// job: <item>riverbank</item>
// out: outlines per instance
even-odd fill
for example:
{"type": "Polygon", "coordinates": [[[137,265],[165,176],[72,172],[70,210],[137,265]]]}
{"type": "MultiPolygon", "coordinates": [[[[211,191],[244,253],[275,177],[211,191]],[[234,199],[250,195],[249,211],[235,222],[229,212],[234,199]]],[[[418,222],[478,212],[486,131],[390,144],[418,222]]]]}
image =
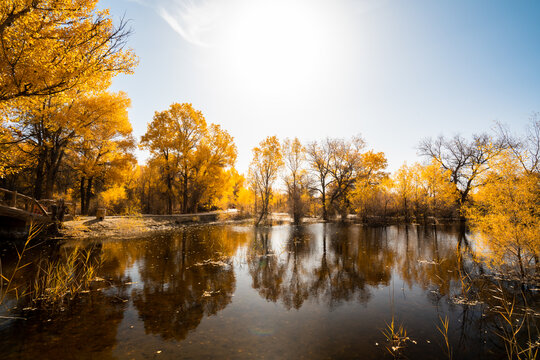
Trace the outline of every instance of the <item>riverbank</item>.
{"type": "Polygon", "coordinates": [[[202,223],[206,224],[217,223],[247,222],[252,221],[250,217],[242,215],[235,211],[218,211],[213,212],[194,214],[156,215],[141,214],[139,215],[115,216],[107,216],[101,220],[88,216],[77,217],[72,220],[63,222],[60,234],[66,238],[77,238],[81,239],[94,238],[117,237],[134,237],[153,232],[172,230],[183,226],[202,223]]]}
{"type": "MultiPolygon", "coordinates": [[[[124,238],[135,237],[147,233],[172,230],[183,226],[199,224],[253,223],[254,219],[250,214],[242,214],[234,210],[228,210],[193,214],[155,215],[147,214],[116,216],[106,216],[102,221],[90,216],[79,216],[72,220],[63,222],[60,234],[66,238],[76,238],[80,239],[114,237],[120,237],[124,238]]],[[[361,224],[368,226],[384,226],[402,224],[416,224],[415,220],[406,222],[404,218],[396,217],[390,217],[384,218],[373,216],[361,219],[351,214],[345,222],[361,224]]],[[[274,213],[271,217],[272,225],[289,223],[293,221],[287,213],[274,213]]],[[[419,223],[428,224],[441,224],[456,223],[456,219],[436,219],[430,218],[419,223]]],[[[303,218],[303,223],[324,222],[319,218],[303,218]]],[[[340,222],[340,220],[333,220],[332,222],[340,222]]]]}

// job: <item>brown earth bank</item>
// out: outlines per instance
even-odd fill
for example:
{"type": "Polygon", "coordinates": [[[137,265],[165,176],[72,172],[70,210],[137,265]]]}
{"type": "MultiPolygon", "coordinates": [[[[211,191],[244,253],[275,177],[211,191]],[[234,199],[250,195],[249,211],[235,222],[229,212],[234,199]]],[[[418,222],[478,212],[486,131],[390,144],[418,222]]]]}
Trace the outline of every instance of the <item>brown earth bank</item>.
{"type": "Polygon", "coordinates": [[[234,211],[217,211],[208,213],[188,214],[158,215],[141,214],[137,215],[113,216],[106,216],[102,219],[88,216],[80,216],[68,221],[63,222],[59,231],[61,236],[67,238],[87,238],[120,237],[132,237],[151,232],[170,230],[184,226],[205,223],[203,224],[241,222],[249,222],[252,218],[234,211]]]}

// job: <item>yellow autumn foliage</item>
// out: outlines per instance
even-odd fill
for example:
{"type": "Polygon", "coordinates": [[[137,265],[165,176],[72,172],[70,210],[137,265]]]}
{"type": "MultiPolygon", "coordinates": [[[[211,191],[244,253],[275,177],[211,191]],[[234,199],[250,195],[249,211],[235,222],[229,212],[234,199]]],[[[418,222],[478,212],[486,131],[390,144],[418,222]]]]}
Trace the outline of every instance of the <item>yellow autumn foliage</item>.
{"type": "Polygon", "coordinates": [[[207,123],[201,111],[197,110],[189,103],[174,103],[166,110],[155,113],[152,121],[148,125],[147,131],[141,140],[141,146],[150,150],[152,157],[152,164],[161,167],[167,200],[167,212],[171,214],[176,203],[180,205],[180,211],[184,213],[191,212],[196,212],[201,208],[210,209],[220,205],[223,196],[227,191],[231,170],[236,160],[237,152],[233,137],[219,125],[207,123]]]}
{"type": "Polygon", "coordinates": [[[258,213],[257,225],[259,223],[268,216],[275,183],[278,178],[279,172],[284,164],[281,144],[276,136],[269,136],[260,142],[258,146],[252,149],[253,157],[249,170],[248,177],[250,185],[255,195],[255,201],[258,213]]]}
{"type": "MultiPolygon", "coordinates": [[[[119,73],[131,73],[137,61],[133,51],[124,49],[125,42],[129,32],[125,22],[115,26],[108,9],[97,9],[97,0],[6,0],[0,2],[0,107],[6,105],[6,101],[17,99],[21,100],[62,93],[75,88],[93,91],[106,89],[110,84],[112,77],[119,73]]],[[[18,106],[23,106],[25,102],[17,102],[18,106]]]]}
{"type": "Polygon", "coordinates": [[[498,156],[491,166],[491,171],[483,178],[484,185],[474,196],[473,204],[467,207],[466,213],[472,225],[473,230],[477,232],[478,248],[481,255],[491,261],[494,265],[511,264],[518,266],[521,275],[525,277],[529,264],[534,264],[538,267],[538,258],[540,250],[540,179],[539,174],[525,171],[511,152],[505,151],[498,156]]]}
{"type": "Polygon", "coordinates": [[[127,199],[125,187],[121,185],[116,185],[100,193],[104,206],[109,209],[114,207],[114,206],[127,199]]]}

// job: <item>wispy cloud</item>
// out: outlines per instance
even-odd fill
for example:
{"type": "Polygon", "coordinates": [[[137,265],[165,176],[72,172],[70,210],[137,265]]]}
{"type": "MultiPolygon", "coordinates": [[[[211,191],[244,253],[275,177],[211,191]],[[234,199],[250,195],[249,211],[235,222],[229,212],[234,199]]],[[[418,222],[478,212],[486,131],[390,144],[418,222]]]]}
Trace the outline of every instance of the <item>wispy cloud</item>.
{"type": "Polygon", "coordinates": [[[217,0],[156,0],[152,1],[148,0],[128,0],[151,8],[177,33],[185,40],[190,43],[198,46],[207,47],[212,45],[210,40],[212,33],[215,29],[223,10],[224,2],[217,0]]]}

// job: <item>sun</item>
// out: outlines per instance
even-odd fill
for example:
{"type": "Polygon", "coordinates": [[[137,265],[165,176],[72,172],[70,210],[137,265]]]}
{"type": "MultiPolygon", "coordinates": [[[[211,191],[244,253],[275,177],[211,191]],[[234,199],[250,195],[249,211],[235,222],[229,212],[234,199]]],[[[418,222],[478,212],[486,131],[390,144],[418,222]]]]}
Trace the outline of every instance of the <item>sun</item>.
{"type": "Polygon", "coordinates": [[[330,65],[328,61],[331,50],[327,46],[331,40],[328,21],[323,8],[318,1],[284,1],[280,0],[268,1],[257,0],[238,3],[236,11],[230,13],[227,26],[221,35],[219,43],[223,60],[231,82],[236,86],[245,88],[260,96],[286,96],[297,95],[310,89],[321,73],[330,65]]]}

